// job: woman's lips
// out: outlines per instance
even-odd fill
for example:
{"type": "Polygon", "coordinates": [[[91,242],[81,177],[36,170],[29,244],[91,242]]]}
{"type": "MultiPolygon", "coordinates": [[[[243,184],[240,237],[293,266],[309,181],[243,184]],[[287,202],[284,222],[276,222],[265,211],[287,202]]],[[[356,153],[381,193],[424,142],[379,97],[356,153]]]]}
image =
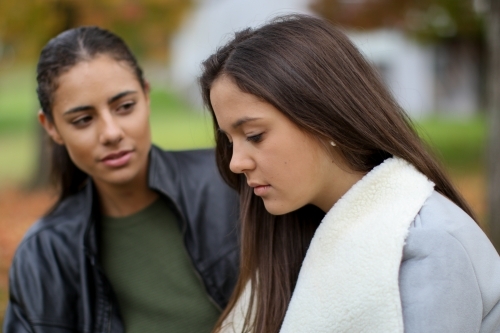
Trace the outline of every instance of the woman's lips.
{"type": "Polygon", "coordinates": [[[132,155],[132,151],[121,151],[123,152],[113,153],[108,155],[104,158],[102,159],[102,163],[109,167],[116,168],[121,167],[127,164],[130,160],[132,155]]]}
{"type": "Polygon", "coordinates": [[[261,185],[259,186],[255,186],[254,189],[254,194],[258,196],[262,196],[268,193],[271,187],[270,185],[261,185]]]}

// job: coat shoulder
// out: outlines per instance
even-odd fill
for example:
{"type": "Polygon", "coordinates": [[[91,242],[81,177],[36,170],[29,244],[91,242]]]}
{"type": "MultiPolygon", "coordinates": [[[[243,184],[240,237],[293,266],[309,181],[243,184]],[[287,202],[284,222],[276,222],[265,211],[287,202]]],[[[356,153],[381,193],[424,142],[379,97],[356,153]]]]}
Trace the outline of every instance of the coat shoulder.
{"type": "MultiPolygon", "coordinates": [[[[475,221],[453,202],[437,192],[433,192],[421,209],[410,226],[403,253],[403,259],[400,271],[400,283],[403,308],[407,310],[405,317],[405,325],[420,313],[424,316],[425,309],[432,309],[437,321],[442,322],[449,315],[456,319],[461,315],[471,318],[476,311],[477,324],[481,326],[481,332],[500,332],[500,257],[488,238],[475,221]],[[418,299],[416,295],[426,296],[427,301],[418,299]],[[457,312],[453,315],[449,312],[453,307],[457,312]],[[463,307],[463,313],[459,310],[461,303],[463,307]]],[[[463,325],[473,325],[471,319],[463,325]]],[[[425,317],[429,318],[432,314],[426,312],[425,317]]]]}

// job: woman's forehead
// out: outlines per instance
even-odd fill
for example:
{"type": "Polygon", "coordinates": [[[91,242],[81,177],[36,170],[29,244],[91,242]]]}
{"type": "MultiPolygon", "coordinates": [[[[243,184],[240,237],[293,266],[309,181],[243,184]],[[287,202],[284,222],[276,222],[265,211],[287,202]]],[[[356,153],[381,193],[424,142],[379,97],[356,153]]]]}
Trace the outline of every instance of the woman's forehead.
{"type": "Polygon", "coordinates": [[[54,93],[54,108],[57,104],[80,103],[87,103],[106,100],[123,91],[131,91],[141,89],[140,84],[130,67],[122,61],[117,61],[109,56],[103,55],[94,58],[90,60],[81,61],[64,73],[59,77],[56,91],[54,93]]]}

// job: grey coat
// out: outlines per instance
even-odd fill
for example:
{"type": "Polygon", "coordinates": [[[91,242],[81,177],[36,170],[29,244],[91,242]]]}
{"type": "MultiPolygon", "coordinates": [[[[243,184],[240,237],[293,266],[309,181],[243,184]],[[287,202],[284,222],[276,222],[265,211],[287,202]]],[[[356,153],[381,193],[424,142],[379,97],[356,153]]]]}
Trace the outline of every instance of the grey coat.
{"type": "Polygon", "coordinates": [[[457,206],[441,194],[434,192],[427,200],[410,227],[404,248],[399,280],[402,303],[405,332],[410,333],[416,332],[423,333],[442,332],[465,333],[479,332],[483,333],[500,332],[500,257],[487,237],[475,222],[457,206]]]}

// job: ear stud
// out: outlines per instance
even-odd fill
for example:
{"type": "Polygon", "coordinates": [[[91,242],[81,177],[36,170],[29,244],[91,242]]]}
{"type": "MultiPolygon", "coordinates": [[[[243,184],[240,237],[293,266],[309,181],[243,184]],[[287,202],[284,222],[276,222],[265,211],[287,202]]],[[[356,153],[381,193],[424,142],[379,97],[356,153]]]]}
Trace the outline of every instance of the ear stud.
{"type": "Polygon", "coordinates": [[[330,145],[332,146],[336,146],[335,142],[334,141],[330,141],[330,145]]]}

